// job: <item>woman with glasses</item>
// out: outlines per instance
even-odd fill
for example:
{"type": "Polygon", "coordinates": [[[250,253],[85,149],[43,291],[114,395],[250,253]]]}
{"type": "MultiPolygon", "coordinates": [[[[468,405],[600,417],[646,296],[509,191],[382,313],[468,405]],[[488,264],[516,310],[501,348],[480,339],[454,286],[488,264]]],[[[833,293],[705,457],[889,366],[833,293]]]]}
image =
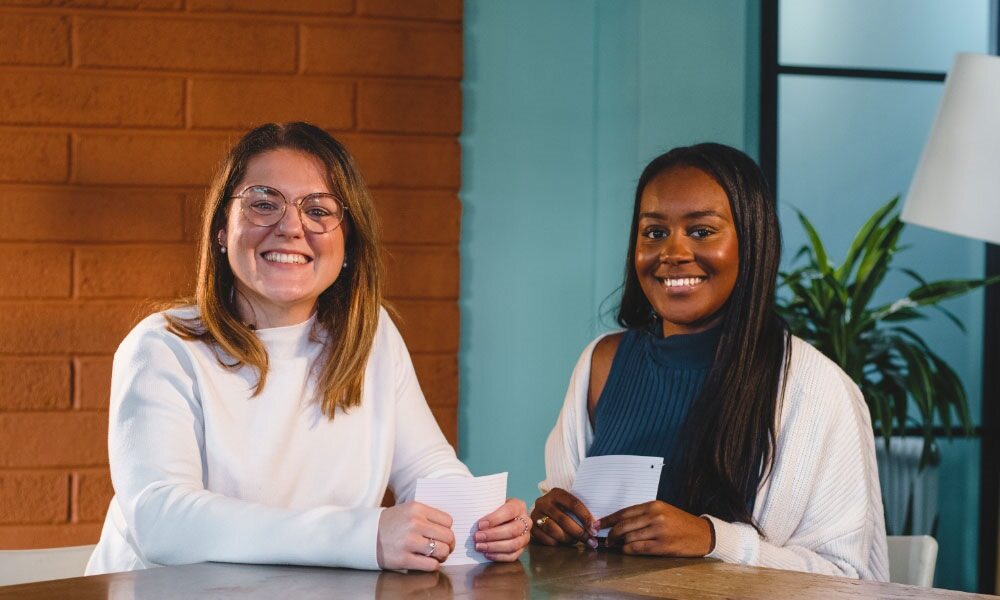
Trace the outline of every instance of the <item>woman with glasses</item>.
{"type": "MultiPolygon", "coordinates": [[[[232,149],[210,190],[204,214],[195,298],[144,320],[125,338],[115,355],[112,378],[109,443],[110,465],[115,491],[99,543],[88,565],[87,574],[207,561],[435,570],[455,547],[450,515],[412,500],[418,477],[471,476],[441,433],[423,397],[405,344],[383,305],[383,270],[377,216],[364,183],[348,151],[324,131],[306,123],[266,124],[247,133],[232,149]],[[399,503],[385,510],[379,506],[388,488],[399,503]]],[[[524,502],[512,499],[480,521],[476,544],[494,561],[515,561],[530,537],[524,502]]]]}
{"type": "Polygon", "coordinates": [[[780,256],[780,231],[773,199],[760,169],[745,153],[717,143],[678,148],[654,159],[642,173],[637,186],[618,322],[625,330],[595,339],[584,351],[571,378],[563,409],[545,447],[546,478],[533,510],[533,538],[545,545],[584,543],[596,549],[598,531],[610,528],[605,543],[626,553],[685,557],[706,556],[734,563],[878,580],[888,579],[885,533],[869,412],[858,388],[836,364],[790,333],[776,313],[775,288],[780,256]],[[589,456],[624,455],[664,457],[657,498],[608,515],[592,514],[569,490],[580,462],[589,456]]]}

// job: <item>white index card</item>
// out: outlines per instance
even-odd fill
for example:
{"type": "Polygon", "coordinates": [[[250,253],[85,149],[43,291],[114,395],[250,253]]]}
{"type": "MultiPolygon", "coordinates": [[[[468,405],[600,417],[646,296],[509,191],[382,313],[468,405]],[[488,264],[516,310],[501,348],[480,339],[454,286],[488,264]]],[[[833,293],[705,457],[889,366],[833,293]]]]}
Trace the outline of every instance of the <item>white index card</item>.
{"type": "Polygon", "coordinates": [[[492,475],[472,478],[453,477],[441,478],[423,478],[418,480],[416,485],[415,500],[449,514],[453,520],[452,528],[456,541],[456,548],[443,564],[447,566],[490,562],[483,554],[475,550],[474,534],[478,529],[478,521],[502,506],[506,502],[507,479],[508,473],[504,472],[492,475]]]}
{"type": "MultiPolygon", "coordinates": [[[[600,519],[624,508],[651,501],[656,499],[664,458],[627,455],[607,455],[584,458],[578,469],[570,492],[582,501],[595,519],[600,519]]],[[[607,537],[610,528],[604,528],[598,532],[598,537],[607,537]]]]}

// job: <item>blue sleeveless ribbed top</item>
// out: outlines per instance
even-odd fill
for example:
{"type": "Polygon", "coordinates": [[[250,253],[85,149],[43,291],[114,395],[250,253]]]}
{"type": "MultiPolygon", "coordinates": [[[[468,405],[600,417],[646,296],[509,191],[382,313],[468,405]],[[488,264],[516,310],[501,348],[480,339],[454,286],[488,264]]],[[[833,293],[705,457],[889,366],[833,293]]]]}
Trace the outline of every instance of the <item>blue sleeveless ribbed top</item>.
{"type": "Polygon", "coordinates": [[[594,440],[586,455],[596,456],[621,454],[664,457],[664,462],[657,499],[685,509],[683,484],[679,480],[685,418],[690,408],[699,395],[711,367],[721,332],[721,326],[703,332],[662,338],[658,330],[629,329],[623,335],[594,414],[594,440]]]}

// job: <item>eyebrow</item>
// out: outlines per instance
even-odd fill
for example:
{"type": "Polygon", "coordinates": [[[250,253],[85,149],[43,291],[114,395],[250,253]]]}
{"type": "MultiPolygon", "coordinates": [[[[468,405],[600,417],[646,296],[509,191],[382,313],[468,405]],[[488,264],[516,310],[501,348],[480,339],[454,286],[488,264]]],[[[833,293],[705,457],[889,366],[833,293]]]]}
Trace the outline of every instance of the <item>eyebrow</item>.
{"type": "MultiPolygon", "coordinates": [[[[696,219],[706,217],[715,217],[723,219],[726,218],[720,213],[713,210],[705,210],[701,211],[694,211],[684,214],[682,218],[689,219],[696,219]]],[[[666,218],[664,214],[656,212],[645,212],[640,213],[639,218],[651,218],[664,220],[666,218]]]]}

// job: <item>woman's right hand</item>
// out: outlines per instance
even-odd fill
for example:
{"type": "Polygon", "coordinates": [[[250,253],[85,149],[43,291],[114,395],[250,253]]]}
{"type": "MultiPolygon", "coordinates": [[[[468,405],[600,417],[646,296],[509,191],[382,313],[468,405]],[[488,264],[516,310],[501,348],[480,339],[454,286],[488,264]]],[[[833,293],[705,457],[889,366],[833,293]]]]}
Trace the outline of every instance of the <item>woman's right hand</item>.
{"type": "Polygon", "coordinates": [[[425,571],[435,571],[454,549],[456,541],[451,530],[452,518],[447,513],[417,502],[407,502],[385,509],[380,516],[377,539],[377,559],[379,567],[385,569],[411,569],[425,571]]]}
{"type": "Polygon", "coordinates": [[[533,539],[545,545],[573,545],[579,541],[592,548],[597,548],[597,522],[583,503],[569,492],[560,488],[554,488],[537,500],[530,516],[535,524],[531,531],[533,539]]]}

